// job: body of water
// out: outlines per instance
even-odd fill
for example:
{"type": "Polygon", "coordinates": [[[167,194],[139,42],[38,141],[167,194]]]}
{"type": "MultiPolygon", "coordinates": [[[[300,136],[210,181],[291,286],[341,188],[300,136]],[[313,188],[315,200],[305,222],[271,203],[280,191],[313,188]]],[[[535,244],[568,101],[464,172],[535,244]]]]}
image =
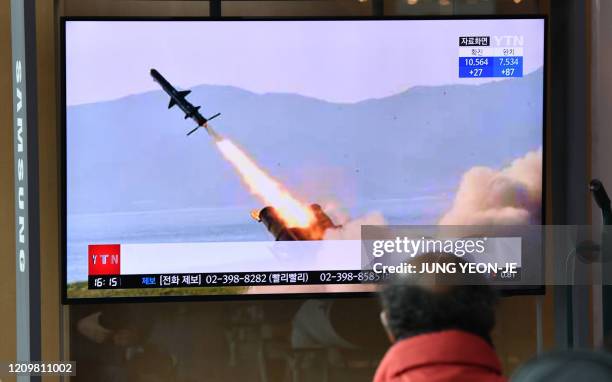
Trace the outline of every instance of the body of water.
{"type": "MultiPolygon", "coordinates": [[[[199,208],[175,210],[82,214],[68,216],[67,261],[67,274],[68,282],[87,280],[87,245],[92,244],[167,243],[268,241],[273,239],[262,224],[255,221],[250,217],[251,208],[247,207],[199,208]]],[[[349,210],[351,216],[356,217],[375,212],[381,212],[388,224],[435,224],[443,212],[448,209],[452,200],[452,195],[438,198],[423,198],[368,201],[355,206],[349,210]]]]}

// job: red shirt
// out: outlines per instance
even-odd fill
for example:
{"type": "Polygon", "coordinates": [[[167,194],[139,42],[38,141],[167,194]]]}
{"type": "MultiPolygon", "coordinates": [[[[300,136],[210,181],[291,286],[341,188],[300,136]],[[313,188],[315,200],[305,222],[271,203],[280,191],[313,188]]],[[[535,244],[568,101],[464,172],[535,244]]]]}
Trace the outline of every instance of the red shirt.
{"type": "Polygon", "coordinates": [[[505,382],[506,380],[501,373],[501,365],[492,346],[480,337],[463,331],[455,330],[443,331],[419,335],[398,341],[388,350],[380,364],[374,378],[374,382],[472,382],[505,382]]]}

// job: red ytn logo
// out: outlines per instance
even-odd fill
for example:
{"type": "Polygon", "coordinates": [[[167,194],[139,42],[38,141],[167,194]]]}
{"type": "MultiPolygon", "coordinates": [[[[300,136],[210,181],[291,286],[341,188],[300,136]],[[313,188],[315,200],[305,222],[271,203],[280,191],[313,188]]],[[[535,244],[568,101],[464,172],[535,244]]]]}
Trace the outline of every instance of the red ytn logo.
{"type": "Polygon", "coordinates": [[[88,245],[88,275],[120,275],[120,244],[106,244],[104,245],[88,245]]]}

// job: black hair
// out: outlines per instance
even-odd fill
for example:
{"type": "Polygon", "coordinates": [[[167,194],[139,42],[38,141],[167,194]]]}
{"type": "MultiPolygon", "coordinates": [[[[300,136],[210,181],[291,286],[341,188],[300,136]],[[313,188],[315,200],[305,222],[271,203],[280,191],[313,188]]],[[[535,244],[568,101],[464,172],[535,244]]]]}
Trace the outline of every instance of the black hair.
{"type": "MultiPolygon", "coordinates": [[[[396,277],[382,289],[380,295],[383,308],[386,312],[388,328],[395,338],[399,340],[419,334],[454,329],[462,330],[479,336],[490,343],[490,333],[495,324],[495,308],[497,300],[497,294],[487,283],[485,279],[479,275],[446,276],[442,274],[423,276],[396,277]]],[[[451,254],[427,254],[418,257],[410,263],[416,264],[429,263],[445,264],[452,263],[456,265],[466,262],[451,254]]]]}

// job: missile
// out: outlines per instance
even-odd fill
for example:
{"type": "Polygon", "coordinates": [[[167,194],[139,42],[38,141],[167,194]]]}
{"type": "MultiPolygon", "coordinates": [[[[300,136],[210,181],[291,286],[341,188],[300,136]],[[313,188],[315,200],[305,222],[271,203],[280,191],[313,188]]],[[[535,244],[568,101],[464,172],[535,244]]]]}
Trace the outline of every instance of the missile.
{"type": "Polygon", "coordinates": [[[185,119],[190,118],[196,122],[197,126],[186,134],[189,136],[202,126],[211,134],[210,130],[207,122],[221,115],[218,113],[208,118],[203,117],[198,110],[202,107],[200,106],[193,106],[185,97],[192,92],[190,90],[178,91],[155,69],[151,69],[150,74],[153,78],[170,97],[168,108],[171,108],[176,105],[185,113],[185,119]]]}

